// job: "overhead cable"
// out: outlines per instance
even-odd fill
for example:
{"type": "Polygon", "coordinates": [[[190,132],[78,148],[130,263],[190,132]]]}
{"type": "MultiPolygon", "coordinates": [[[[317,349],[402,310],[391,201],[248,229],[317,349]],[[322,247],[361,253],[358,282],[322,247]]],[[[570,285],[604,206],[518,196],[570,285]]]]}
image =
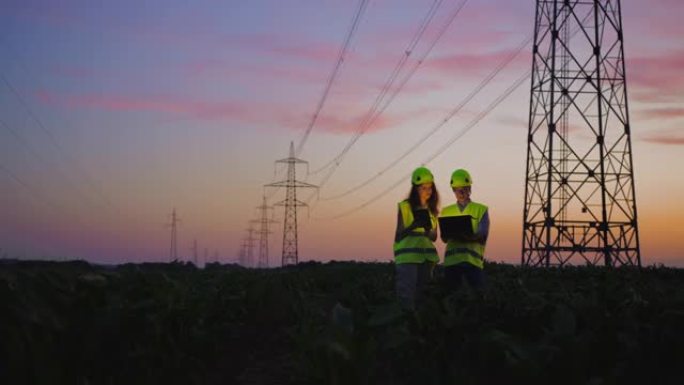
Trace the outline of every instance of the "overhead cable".
{"type": "MultiPolygon", "coordinates": [[[[360,133],[364,132],[387,107],[412,75],[423,60],[434,46],[446,29],[442,27],[442,31],[434,40],[431,46],[404,79],[399,87],[395,88],[393,95],[380,111],[379,108],[402,70],[413,53],[416,47],[430,23],[443,0],[439,0],[433,2],[430,8],[421,23],[418,29],[407,46],[403,51],[402,55],[387,79],[373,103],[362,119],[356,133],[339,154],[335,156],[323,166],[311,172],[312,175],[317,174],[331,167],[339,165],[344,155],[358,139],[360,133]]],[[[444,26],[448,27],[462,7],[469,0],[465,0],[444,26]]]]}
{"type": "Polygon", "coordinates": [[[3,74],[0,74],[0,77],[6,85],[22,105],[29,116],[36,124],[48,137],[53,146],[63,158],[71,162],[75,170],[79,171],[82,177],[90,187],[97,194],[99,199],[111,210],[115,210],[109,198],[105,196],[95,184],[92,179],[78,164],[73,157],[69,155],[59,143],[53,134],[42,122],[36,115],[22,96],[3,74]]]}
{"type": "Polygon", "coordinates": [[[528,36],[522,41],[520,45],[500,62],[470,93],[441,120],[429,131],[420,138],[417,142],[412,144],[399,156],[378,172],[362,182],[339,194],[328,197],[320,197],[321,201],[335,200],[346,196],[375,181],[386,172],[393,168],[409,155],[412,153],[428,139],[444,126],[469,103],[506,67],[524,50],[532,40],[532,36],[528,36]]]}
{"type": "Polygon", "coordinates": [[[350,28],[347,34],[344,42],[338,54],[338,57],[334,67],[327,81],[326,85],[312,117],[303,136],[300,140],[297,146],[295,155],[298,156],[301,152],[313,128],[326,101],[331,88],[342,65],[347,51],[349,47],[353,36],[356,31],[362,16],[368,4],[368,0],[361,0],[357,11],[354,17],[350,28]]]}
{"type": "Polygon", "coordinates": [[[453,11],[448,20],[442,27],[440,31],[433,40],[428,48],[407,75],[403,79],[399,86],[395,90],[392,95],[385,103],[381,109],[375,109],[367,123],[362,125],[359,130],[339,154],[335,157],[332,168],[318,184],[322,188],[332,176],[343,160],[346,155],[352,147],[366,131],[390,104],[399,93],[405,85],[415,73],[419,67],[451,25],[468,1],[469,0],[463,0],[457,8],[453,11]]]}
{"type": "MultiPolygon", "coordinates": [[[[505,92],[495,99],[489,106],[484,109],[467,125],[463,127],[460,131],[441,146],[436,152],[420,164],[426,165],[435,159],[451,146],[455,141],[459,139],[474,127],[502,102],[507,98],[531,76],[527,70],[523,75],[517,79],[512,85],[507,88],[505,92]]],[[[389,187],[360,205],[335,216],[316,218],[317,219],[338,219],[352,214],[366,207],[379,199],[394,189],[401,184],[406,182],[411,174],[409,173],[399,179],[389,187]]]]}

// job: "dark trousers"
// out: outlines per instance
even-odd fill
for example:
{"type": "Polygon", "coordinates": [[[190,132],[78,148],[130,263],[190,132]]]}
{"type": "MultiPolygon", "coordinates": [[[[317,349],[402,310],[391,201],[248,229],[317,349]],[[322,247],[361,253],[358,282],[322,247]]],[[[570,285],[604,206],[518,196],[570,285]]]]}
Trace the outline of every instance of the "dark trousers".
{"type": "Polygon", "coordinates": [[[432,269],[434,264],[430,262],[414,263],[397,264],[395,267],[395,283],[396,293],[400,303],[404,309],[415,309],[417,304],[421,302],[422,296],[422,292],[432,278],[432,269]]]}
{"type": "Polygon", "coordinates": [[[456,290],[460,288],[464,279],[465,279],[472,288],[479,289],[484,288],[485,279],[483,270],[466,262],[459,264],[445,267],[444,273],[447,287],[452,290],[456,290]]]}

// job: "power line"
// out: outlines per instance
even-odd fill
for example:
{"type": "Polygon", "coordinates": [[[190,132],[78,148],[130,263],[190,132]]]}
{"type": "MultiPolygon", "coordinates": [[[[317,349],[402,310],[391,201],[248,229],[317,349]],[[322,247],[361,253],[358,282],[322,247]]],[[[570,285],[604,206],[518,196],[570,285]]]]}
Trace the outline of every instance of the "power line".
{"type": "MultiPolygon", "coordinates": [[[[532,74],[525,72],[505,91],[458,133],[442,146],[431,156],[425,160],[422,164],[426,164],[433,160],[437,157],[449,147],[457,140],[475,126],[495,108],[529,78],[532,74]]],[[[335,216],[315,219],[336,219],[353,214],[353,213],[366,207],[394,189],[409,177],[411,173],[408,173],[388,188],[362,204],[335,216]]],[[[573,31],[571,37],[582,31],[578,28],[573,31]]],[[[583,18],[582,23],[584,23],[590,15],[590,13],[583,18]]]]}
{"type": "Polygon", "coordinates": [[[111,202],[95,185],[92,179],[79,165],[74,158],[68,155],[68,154],[59,143],[53,134],[42,122],[36,115],[22,96],[3,74],[0,73],[0,76],[6,85],[22,105],[29,116],[45,134],[49,137],[51,144],[55,147],[62,157],[71,163],[90,187],[94,191],[110,210],[115,210],[115,209],[111,202]]]}
{"type": "MultiPolygon", "coordinates": [[[[345,156],[352,147],[375,121],[386,109],[392,102],[412,77],[423,62],[445,33],[469,0],[463,0],[454,10],[433,40],[428,48],[405,76],[399,85],[393,92],[389,98],[385,101],[385,97],[396,79],[396,76],[390,78],[383,87],[375,102],[365,116],[358,130],[338,155],[334,157],[322,167],[312,172],[313,175],[331,167],[331,170],[318,185],[322,187],[329,179],[343,160],[345,156]],[[379,106],[384,100],[384,104],[380,109],[379,106]]],[[[407,49],[406,54],[402,59],[403,61],[410,53],[412,49],[407,49]]],[[[421,29],[418,33],[422,35],[421,29]]],[[[428,16],[431,20],[430,12],[428,16]]]]}
{"type": "MultiPolygon", "coordinates": [[[[350,45],[352,38],[356,31],[362,16],[368,4],[368,0],[361,0],[358,7],[357,11],[352,19],[352,23],[347,33],[344,43],[340,49],[336,63],[327,81],[326,85],[312,117],[303,136],[297,146],[297,155],[301,152],[314,126],[327,99],[330,90],[344,61],[345,55],[350,45]]],[[[274,176],[271,183],[275,182],[278,175],[288,168],[284,165],[280,171],[277,170],[277,163],[274,167],[274,176]]],[[[267,194],[267,199],[270,199],[279,191],[280,187],[277,187],[267,194]]]]}
{"type": "MultiPolygon", "coordinates": [[[[15,138],[29,153],[46,167],[48,168],[54,165],[48,161],[37,152],[30,143],[13,128],[1,119],[0,120],[0,125],[12,134],[15,138]]],[[[90,202],[96,204],[90,196],[78,186],[73,181],[67,174],[63,172],[62,168],[55,165],[54,171],[65,181],[66,181],[81,198],[90,202]]]]}
{"type": "Polygon", "coordinates": [[[343,63],[345,55],[351,42],[352,37],[357,29],[363,13],[367,6],[369,0],[361,0],[343,45],[340,49],[336,63],[328,79],[322,95],[318,103],[315,111],[303,136],[297,146],[296,155],[298,156],[301,152],[328,97],[329,92],[340,69],[343,63]]]}
{"type": "Polygon", "coordinates": [[[52,203],[47,200],[32,187],[4,165],[0,164],[0,168],[2,168],[10,177],[12,179],[18,184],[28,191],[32,195],[35,200],[40,202],[45,205],[57,211],[63,211],[63,208],[52,203]]]}
{"type": "Polygon", "coordinates": [[[468,95],[441,120],[417,142],[409,146],[399,157],[388,163],[388,165],[373,175],[369,178],[341,193],[333,196],[320,198],[321,201],[325,201],[338,199],[348,195],[369,184],[376,180],[386,172],[395,166],[413,152],[428,139],[444,126],[469,103],[506,67],[524,50],[533,39],[531,35],[524,39],[518,47],[509,55],[502,60],[468,95]]]}
{"type": "MultiPolygon", "coordinates": [[[[433,2],[415,34],[404,50],[402,55],[389,76],[380,90],[373,103],[363,117],[357,131],[349,142],[345,146],[339,154],[335,156],[323,166],[310,173],[316,174],[340,162],[342,157],[351,146],[358,140],[359,132],[365,131],[375,120],[380,115],[377,113],[380,105],[385,99],[388,92],[401,72],[427,28],[434,17],[437,10],[443,1],[441,0],[433,2]]],[[[409,71],[409,76],[405,76],[401,86],[395,89],[394,96],[397,94],[422,62],[426,55],[423,55],[423,58],[417,62],[412,71],[409,71]]],[[[390,103],[386,103],[382,110],[388,106],[395,97],[390,97],[390,103]]],[[[456,15],[452,15],[453,17],[446,25],[450,25],[456,15]]],[[[461,6],[457,10],[456,14],[468,0],[465,0],[461,6]]],[[[441,32],[434,41],[438,41],[442,34],[441,32]]],[[[434,47],[434,43],[426,52],[428,53],[434,47]]],[[[447,30],[443,27],[442,31],[447,30]]]]}
{"type": "MultiPolygon", "coordinates": [[[[520,77],[487,107],[479,114],[467,125],[460,131],[441,146],[434,154],[429,157],[421,164],[425,165],[432,161],[440,155],[447,149],[457,140],[474,127],[483,119],[495,108],[509,96],[531,76],[527,71],[520,77]]],[[[335,216],[327,217],[320,217],[315,219],[336,219],[350,215],[366,207],[382,197],[407,180],[411,174],[410,172],[403,176],[388,188],[373,197],[360,205],[335,216]]]]}

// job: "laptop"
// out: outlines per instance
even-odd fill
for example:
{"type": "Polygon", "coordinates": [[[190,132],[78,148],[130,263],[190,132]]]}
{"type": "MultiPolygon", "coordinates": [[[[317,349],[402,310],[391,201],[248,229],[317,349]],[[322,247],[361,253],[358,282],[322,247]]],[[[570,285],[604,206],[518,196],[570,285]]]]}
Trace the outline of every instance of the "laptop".
{"type": "Polygon", "coordinates": [[[456,239],[460,236],[473,236],[472,221],[472,217],[469,215],[464,215],[462,216],[454,216],[440,217],[438,218],[440,231],[442,239],[456,239]]]}

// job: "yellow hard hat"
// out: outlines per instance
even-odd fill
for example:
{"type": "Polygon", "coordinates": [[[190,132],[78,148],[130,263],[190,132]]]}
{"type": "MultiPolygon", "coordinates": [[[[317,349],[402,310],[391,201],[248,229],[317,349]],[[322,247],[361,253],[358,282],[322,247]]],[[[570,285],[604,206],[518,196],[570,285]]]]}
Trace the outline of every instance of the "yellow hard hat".
{"type": "Polygon", "coordinates": [[[419,185],[427,183],[433,183],[434,179],[433,175],[430,170],[425,167],[419,167],[413,171],[411,180],[413,185],[419,185]]]}
{"type": "Polygon", "coordinates": [[[457,188],[471,186],[472,184],[472,179],[470,175],[467,170],[461,169],[457,169],[452,173],[450,182],[452,188],[457,188]]]}

